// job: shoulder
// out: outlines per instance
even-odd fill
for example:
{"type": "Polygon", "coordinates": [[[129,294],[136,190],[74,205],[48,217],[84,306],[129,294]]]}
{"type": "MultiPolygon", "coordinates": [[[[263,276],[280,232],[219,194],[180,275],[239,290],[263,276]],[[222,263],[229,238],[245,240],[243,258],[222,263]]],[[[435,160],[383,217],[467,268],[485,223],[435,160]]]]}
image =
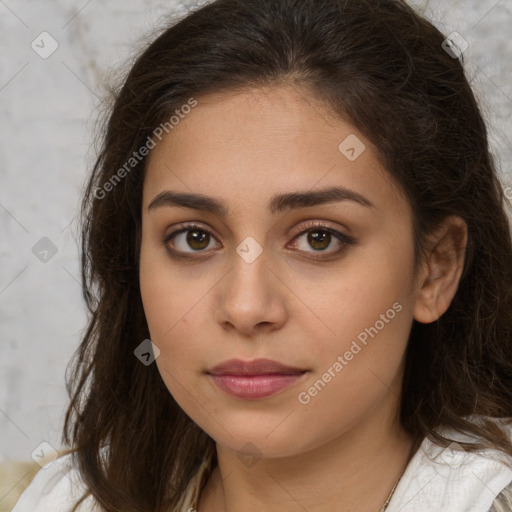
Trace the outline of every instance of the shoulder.
{"type": "Polygon", "coordinates": [[[404,509],[413,512],[429,512],[433,510],[470,510],[474,512],[512,512],[512,457],[500,451],[488,449],[476,452],[465,451],[459,443],[475,440],[468,436],[458,435],[447,430],[446,434],[456,441],[444,448],[426,439],[411,460],[398,486],[388,508],[389,512],[397,512],[404,509]]]}
{"type": "MultiPolygon", "coordinates": [[[[70,512],[83,495],[87,493],[87,489],[79,477],[79,472],[74,466],[72,453],[68,453],[59,457],[38,471],[30,484],[22,494],[11,512],[70,512]]],[[[94,499],[90,496],[77,508],[77,512],[99,512],[102,510],[94,503],[94,499]]]]}

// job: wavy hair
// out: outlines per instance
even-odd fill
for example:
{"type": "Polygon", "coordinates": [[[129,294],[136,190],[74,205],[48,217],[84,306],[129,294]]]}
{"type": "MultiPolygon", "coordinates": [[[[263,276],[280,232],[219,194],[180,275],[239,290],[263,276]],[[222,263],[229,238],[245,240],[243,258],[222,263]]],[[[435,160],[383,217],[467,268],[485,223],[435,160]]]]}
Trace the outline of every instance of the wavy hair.
{"type": "Polygon", "coordinates": [[[442,426],[478,436],[478,443],[459,443],[469,451],[491,446],[512,455],[512,445],[504,428],[512,416],[512,242],[505,195],[490,153],[486,126],[460,60],[446,52],[443,33],[401,0],[217,0],[194,9],[168,27],[139,53],[114,97],[101,135],[102,143],[81,203],[81,259],[83,294],[89,314],[87,327],[65,375],[70,400],[62,434],[89,492],[107,512],[176,511],[187,484],[207,457],[215,457],[215,442],[183,412],[165,386],[155,365],[145,366],[134,356],[135,347],[150,336],[138,288],[142,191],[146,157],[126,165],[157,128],[192,97],[200,99],[202,94],[268,85],[289,84],[303,88],[341,118],[349,121],[376,145],[386,171],[412,204],[416,269],[426,256],[426,239],[448,215],[459,215],[468,223],[468,240],[463,271],[457,292],[448,310],[435,323],[423,324],[413,321],[407,348],[399,421],[414,438],[416,449],[425,437],[445,447],[453,441],[436,431],[442,426]],[[115,185],[111,179],[124,166],[125,172],[115,185]]]}

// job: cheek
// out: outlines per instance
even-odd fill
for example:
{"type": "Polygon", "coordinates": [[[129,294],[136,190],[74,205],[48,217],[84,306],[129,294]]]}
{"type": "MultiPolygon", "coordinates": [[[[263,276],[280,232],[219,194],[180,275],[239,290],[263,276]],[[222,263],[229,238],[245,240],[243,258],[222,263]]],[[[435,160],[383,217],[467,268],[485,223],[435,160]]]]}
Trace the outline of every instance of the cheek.
{"type": "Polygon", "coordinates": [[[193,299],[189,297],[193,289],[192,283],[184,281],[183,276],[177,269],[177,265],[172,263],[163,246],[151,239],[148,229],[148,234],[142,237],[139,274],[141,297],[150,332],[155,341],[163,341],[171,331],[173,327],[186,313],[191,307],[187,304],[193,299]]]}
{"type": "MultiPolygon", "coordinates": [[[[386,265],[383,259],[371,264],[362,257],[354,264],[348,265],[325,281],[322,286],[309,287],[304,300],[312,314],[308,316],[311,331],[313,324],[317,325],[319,337],[326,339],[350,339],[378,322],[381,328],[383,320],[386,331],[391,326],[396,329],[396,324],[401,322],[411,299],[411,282],[406,273],[396,270],[405,266],[397,265],[386,265]],[[379,319],[384,314],[384,320],[379,319]],[[399,314],[396,309],[402,310],[399,314]],[[394,303],[399,304],[393,308],[394,303]]],[[[300,280],[295,280],[296,286],[300,289],[300,280]]],[[[321,279],[316,282],[320,285],[321,279]]]]}
{"type": "Polygon", "coordinates": [[[143,238],[141,248],[139,275],[141,297],[151,339],[158,347],[163,355],[167,351],[166,342],[172,336],[175,324],[186,311],[182,311],[183,304],[176,299],[182,295],[171,271],[171,267],[165,260],[157,249],[143,238]]]}
{"type": "Polygon", "coordinates": [[[165,331],[165,325],[169,326],[171,312],[175,311],[175,305],[173,300],[174,294],[166,292],[168,279],[164,270],[157,261],[154,261],[144,250],[141,251],[140,274],[140,283],[141,297],[148,325],[152,338],[162,338],[165,331]]]}
{"type": "Polygon", "coordinates": [[[399,379],[411,324],[412,310],[407,303],[400,301],[390,302],[388,295],[372,301],[364,300],[366,294],[360,293],[358,301],[344,302],[346,309],[341,311],[336,322],[332,326],[336,334],[318,341],[312,347],[311,358],[315,363],[314,372],[298,391],[299,410],[309,417],[323,417],[326,429],[334,435],[339,431],[341,424],[345,429],[360,421],[363,416],[380,407],[390,392],[399,397],[400,391],[399,379]]]}
{"type": "Polygon", "coordinates": [[[180,286],[179,280],[175,279],[168,268],[149,259],[144,259],[141,253],[140,277],[141,295],[151,340],[160,349],[160,354],[155,362],[159,372],[168,390],[181,407],[190,408],[189,397],[185,390],[190,388],[189,381],[198,369],[196,361],[198,350],[191,342],[190,326],[186,315],[191,308],[186,290],[190,290],[190,286],[180,286]]]}
{"type": "Polygon", "coordinates": [[[204,343],[204,334],[208,329],[197,320],[207,318],[204,298],[209,288],[204,279],[200,280],[193,272],[184,272],[170,262],[165,254],[143,245],[141,249],[140,268],[140,283],[141,297],[151,339],[161,351],[156,362],[166,383],[172,386],[162,369],[177,377],[182,371],[198,370],[196,361],[195,369],[193,363],[201,353],[198,344],[204,343]]]}
{"type": "MultiPolygon", "coordinates": [[[[413,261],[412,242],[407,239],[391,243],[383,236],[379,241],[374,241],[370,250],[365,248],[358,251],[358,256],[345,261],[335,273],[331,274],[329,281],[320,278],[317,283],[323,282],[323,287],[308,288],[308,304],[322,322],[310,315],[309,332],[314,335],[313,323],[321,326],[314,349],[319,364],[316,369],[322,375],[337,362],[338,355],[343,357],[343,370],[335,373],[346,377],[338,378],[355,391],[360,390],[369,379],[375,379],[382,374],[383,381],[390,382],[400,363],[405,350],[412,322],[413,298],[411,293],[413,261]]],[[[307,330],[307,324],[302,327],[307,330]]]]}

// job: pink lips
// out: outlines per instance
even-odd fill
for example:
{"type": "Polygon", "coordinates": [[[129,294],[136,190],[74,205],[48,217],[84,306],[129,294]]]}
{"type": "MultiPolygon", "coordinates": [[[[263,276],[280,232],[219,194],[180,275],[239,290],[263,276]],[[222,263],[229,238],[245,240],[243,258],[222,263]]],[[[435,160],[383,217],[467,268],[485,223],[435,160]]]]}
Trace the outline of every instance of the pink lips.
{"type": "Polygon", "coordinates": [[[303,377],[307,371],[294,367],[289,366],[267,359],[259,359],[247,362],[237,359],[233,359],[216,366],[207,372],[218,387],[230,395],[246,399],[258,399],[272,395],[284,389],[303,377]]]}

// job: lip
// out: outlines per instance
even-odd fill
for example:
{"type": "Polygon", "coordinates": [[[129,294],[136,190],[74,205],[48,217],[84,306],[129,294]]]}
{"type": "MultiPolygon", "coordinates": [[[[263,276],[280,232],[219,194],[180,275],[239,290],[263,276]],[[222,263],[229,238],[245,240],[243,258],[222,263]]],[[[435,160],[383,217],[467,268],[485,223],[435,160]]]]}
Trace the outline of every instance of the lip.
{"type": "Polygon", "coordinates": [[[277,393],[292,385],[303,377],[307,372],[293,374],[265,374],[254,376],[230,375],[209,375],[218,387],[225,392],[235,397],[250,400],[254,400],[268,397],[277,393]]]}
{"type": "Polygon", "coordinates": [[[253,376],[269,374],[291,375],[305,372],[306,370],[286,365],[270,359],[261,358],[250,361],[245,361],[238,359],[233,359],[223,362],[206,372],[213,375],[224,375],[253,376]]]}
{"type": "Polygon", "coordinates": [[[216,366],[207,372],[217,386],[226,393],[239,398],[252,400],[264,398],[275,394],[285,389],[302,378],[309,371],[290,366],[268,359],[259,359],[247,362],[236,359],[232,359],[216,366]]]}

